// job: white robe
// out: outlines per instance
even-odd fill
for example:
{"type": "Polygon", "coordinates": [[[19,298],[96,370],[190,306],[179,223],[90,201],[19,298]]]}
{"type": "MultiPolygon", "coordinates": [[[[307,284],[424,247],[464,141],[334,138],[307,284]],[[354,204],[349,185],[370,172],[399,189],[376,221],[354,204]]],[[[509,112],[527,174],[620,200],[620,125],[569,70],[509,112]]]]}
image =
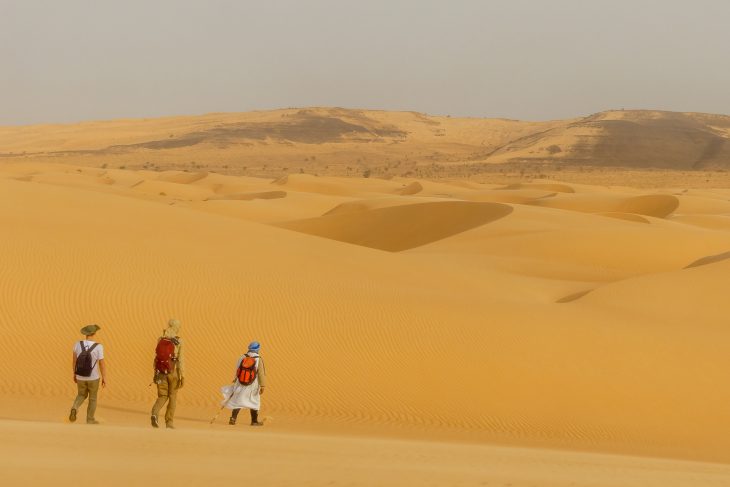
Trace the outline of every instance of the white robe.
{"type": "MultiPolygon", "coordinates": [[[[242,408],[260,410],[260,392],[258,374],[255,379],[250,385],[244,385],[239,382],[237,378],[233,383],[221,388],[221,392],[223,397],[222,405],[229,409],[235,409],[242,408]]],[[[258,371],[260,357],[255,353],[249,353],[249,356],[256,358],[256,370],[258,371]]],[[[244,355],[237,361],[236,370],[237,370],[246,355],[244,355]]]]}

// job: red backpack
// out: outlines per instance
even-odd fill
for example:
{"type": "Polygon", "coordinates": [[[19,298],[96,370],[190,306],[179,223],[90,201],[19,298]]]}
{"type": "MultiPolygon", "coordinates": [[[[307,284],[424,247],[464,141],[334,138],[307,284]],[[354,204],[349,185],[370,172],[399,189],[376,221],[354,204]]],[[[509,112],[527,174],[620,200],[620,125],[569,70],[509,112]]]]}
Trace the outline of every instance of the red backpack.
{"type": "Polygon", "coordinates": [[[245,356],[239,366],[237,373],[237,377],[239,382],[243,385],[249,385],[253,383],[256,378],[256,357],[245,356]]]}
{"type": "Polygon", "coordinates": [[[155,367],[158,372],[165,374],[171,373],[174,367],[175,355],[175,348],[177,340],[170,338],[163,337],[158,342],[155,352],[155,367]]]}

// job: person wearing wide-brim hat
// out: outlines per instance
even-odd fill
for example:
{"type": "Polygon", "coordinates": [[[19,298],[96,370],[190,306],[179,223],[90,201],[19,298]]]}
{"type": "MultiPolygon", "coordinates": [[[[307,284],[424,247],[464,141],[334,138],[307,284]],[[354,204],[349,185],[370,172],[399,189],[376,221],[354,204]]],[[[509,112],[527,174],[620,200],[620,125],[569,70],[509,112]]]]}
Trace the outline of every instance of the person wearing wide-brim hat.
{"type": "Polygon", "coordinates": [[[75,422],[78,409],[88,396],[87,415],[86,420],[88,424],[99,424],[95,417],[95,412],[97,404],[97,398],[100,382],[102,387],[106,387],[106,369],[104,359],[104,350],[103,345],[93,340],[96,334],[101,328],[96,324],[91,324],[82,328],[80,332],[86,338],[75,343],[73,350],[73,360],[72,365],[74,381],[77,385],[77,396],[72,406],[69,416],[70,422],[75,422]]]}
{"type": "Polygon", "coordinates": [[[261,405],[261,396],[264,392],[266,381],[266,372],[263,359],[260,355],[260,342],[254,341],[249,344],[247,353],[241,356],[237,362],[235,379],[232,384],[225,386],[221,389],[224,399],[222,406],[231,409],[232,413],[229,421],[229,425],[235,425],[239,413],[242,408],[250,409],[251,421],[251,426],[263,426],[263,422],[258,420],[258,415],[261,405]]]}
{"type": "Polygon", "coordinates": [[[155,359],[153,363],[154,375],[153,381],[157,384],[157,390],[158,396],[152,408],[151,415],[151,424],[155,429],[159,427],[158,415],[162,407],[167,403],[167,407],[165,411],[165,423],[167,428],[174,428],[174,418],[176,407],[177,391],[184,386],[184,360],[182,338],[178,336],[182,323],[176,319],[169,319],[167,328],[163,330],[162,336],[158,338],[155,359]]]}

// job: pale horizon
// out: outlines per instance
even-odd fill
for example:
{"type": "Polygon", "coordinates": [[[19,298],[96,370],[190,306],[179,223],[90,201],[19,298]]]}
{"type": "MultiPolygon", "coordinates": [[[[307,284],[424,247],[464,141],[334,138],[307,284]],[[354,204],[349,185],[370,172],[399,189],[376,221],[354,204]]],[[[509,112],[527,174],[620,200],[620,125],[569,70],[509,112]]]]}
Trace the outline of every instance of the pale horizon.
{"type": "Polygon", "coordinates": [[[305,4],[289,0],[268,4],[224,1],[128,2],[123,5],[93,4],[76,0],[59,4],[38,1],[20,2],[0,0],[0,60],[5,69],[0,84],[3,108],[0,125],[63,123],[124,118],[144,118],[316,106],[405,111],[460,117],[550,120],[573,118],[611,109],[639,109],[730,114],[730,74],[721,60],[730,56],[730,36],[723,21],[730,16],[729,3],[707,0],[691,5],[675,1],[614,2],[609,6],[566,0],[542,4],[527,1],[495,2],[458,1],[449,3],[377,0],[366,5],[320,0],[305,4]]]}
{"type": "Polygon", "coordinates": [[[44,121],[14,124],[6,123],[0,123],[0,127],[25,127],[37,125],[72,125],[88,123],[107,122],[123,120],[147,120],[171,118],[188,118],[201,117],[219,114],[226,115],[241,113],[272,112],[286,110],[333,109],[341,109],[359,111],[406,113],[417,113],[434,117],[446,117],[468,119],[501,120],[527,122],[544,122],[585,118],[597,113],[619,111],[691,113],[725,116],[730,116],[729,114],[716,112],[702,112],[695,110],[679,111],[658,109],[643,107],[625,107],[617,108],[609,107],[595,112],[578,114],[562,118],[546,119],[521,119],[506,117],[488,116],[456,116],[444,113],[433,113],[416,110],[391,110],[380,108],[373,108],[342,106],[315,106],[297,106],[262,108],[245,111],[212,111],[196,113],[183,113],[163,114],[151,116],[133,116],[101,118],[94,118],[52,122],[44,121]]]}

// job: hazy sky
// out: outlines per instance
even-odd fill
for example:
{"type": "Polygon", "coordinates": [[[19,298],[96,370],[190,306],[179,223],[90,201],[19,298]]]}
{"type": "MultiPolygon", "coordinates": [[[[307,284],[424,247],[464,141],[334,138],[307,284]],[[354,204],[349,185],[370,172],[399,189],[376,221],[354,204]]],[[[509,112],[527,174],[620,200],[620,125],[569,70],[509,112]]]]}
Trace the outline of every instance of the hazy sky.
{"type": "Polygon", "coordinates": [[[730,114],[730,0],[355,0],[0,0],[0,125],[235,111],[319,105],[420,111],[425,113],[541,120],[583,115],[611,108],[649,108],[730,114]]]}

